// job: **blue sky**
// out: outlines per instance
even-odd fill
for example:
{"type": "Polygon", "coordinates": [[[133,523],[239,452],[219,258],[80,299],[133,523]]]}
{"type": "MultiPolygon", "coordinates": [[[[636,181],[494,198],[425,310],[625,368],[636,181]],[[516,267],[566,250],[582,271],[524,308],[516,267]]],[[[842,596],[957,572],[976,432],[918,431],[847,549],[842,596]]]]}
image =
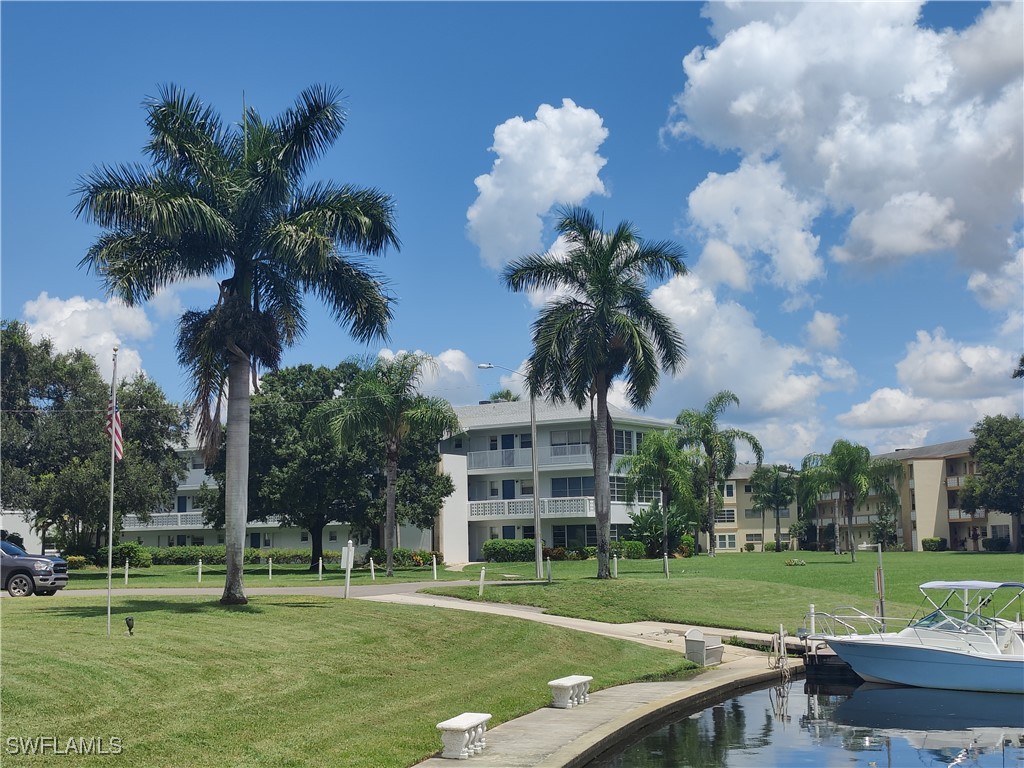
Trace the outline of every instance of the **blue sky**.
{"type": "Polygon", "coordinates": [[[332,365],[350,356],[415,349],[436,356],[440,366],[425,388],[464,405],[520,380],[500,370],[477,370],[481,361],[521,369],[530,352],[530,326],[544,297],[508,293],[500,281],[500,267],[521,254],[559,248],[550,227],[558,204],[585,204],[610,227],[628,218],[648,240],[672,239],[685,246],[690,275],[650,288],[687,340],[688,363],[674,378],[666,376],[646,414],[668,419],[728,388],[741,399],[723,420],[758,435],[770,461],[794,462],[843,436],[877,452],[963,438],[983,415],[1022,412],[1022,385],[1009,377],[1024,347],[1024,251],[1021,244],[1024,179],[1024,5],[969,3],[410,3],[2,3],[2,317],[22,320],[62,348],[85,347],[109,375],[111,347],[120,344],[119,374],[143,370],[177,401],[189,391],[172,346],[181,309],[208,306],[217,298],[213,281],[169,290],[142,308],[125,308],[106,298],[97,277],[76,267],[99,230],[73,217],[76,180],[97,165],[140,162],[146,137],[142,101],[167,83],[180,84],[232,120],[246,102],[268,117],[288,108],[303,88],[321,82],[345,92],[349,124],[340,140],[308,177],[381,188],[395,196],[402,249],[377,262],[399,300],[388,343],[364,347],[348,339],[311,297],[309,333],[284,361],[332,365]]]}

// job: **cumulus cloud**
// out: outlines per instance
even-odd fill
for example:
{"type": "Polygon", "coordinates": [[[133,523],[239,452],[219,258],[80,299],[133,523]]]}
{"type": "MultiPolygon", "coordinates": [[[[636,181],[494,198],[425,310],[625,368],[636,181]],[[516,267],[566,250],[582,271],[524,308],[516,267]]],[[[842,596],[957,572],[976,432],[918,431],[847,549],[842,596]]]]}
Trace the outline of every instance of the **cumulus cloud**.
{"type": "MultiPolygon", "coordinates": [[[[433,355],[418,349],[414,353],[420,355],[429,355],[434,363],[425,367],[418,389],[421,394],[442,397],[455,404],[461,404],[476,401],[478,392],[476,381],[476,367],[462,350],[449,349],[433,355]]],[[[389,360],[409,350],[393,350],[385,348],[378,353],[380,357],[389,360]]]]}
{"type": "Polygon", "coordinates": [[[710,3],[704,8],[718,44],[694,49],[684,58],[685,88],[676,96],[663,135],[693,138],[718,148],[741,154],[737,170],[709,176],[702,186],[721,187],[739,195],[734,211],[748,213],[738,227],[726,226],[730,215],[725,195],[709,202],[691,196],[691,213],[697,228],[747,254],[760,254],[770,263],[769,277],[791,289],[800,285],[800,272],[780,263],[781,234],[791,237],[803,262],[813,259],[815,214],[826,208],[844,215],[850,224],[833,256],[854,266],[864,261],[898,260],[923,253],[952,250],[967,269],[996,276],[1015,256],[1020,238],[1020,192],[1024,183],[1023,125],[1024,21],[1018,3],[998,3],[981,9],[976,23],[963,31],[935,31],[918,25],[920,3],[710,3]],[[775,211],[785,225],[779,229],[767,225],[768,211],[775,211]],[[761,199],[789,204],[758,207],[750,202],[761,199]],[[730,175],[745,182],[723,186],[730,175]]]}
{"type": "Polygon", "coordinates": [[[80,348],[93,356],[103,377],[108,381],[113,373],[113,347],[118,345],[118,379],[130,378],[143,370],[140,352],[128,342],[148,340],[153,334],[154,329],[144,310],[138,307],[128,307],[116,300],[104,301],[77,296],[65,299],[50,296],[43,291],[38,297],[25,303],[23,313],[26,324],[34,339],[50,338],[58,352],[67,352],[80,348]]]}
{"type": "Polygon", "coordinates": [[[1014,361],[1014,351],[990,345],[968,345],[947,338],[944,329],[938,327],[933,334],[918,330],[915,342],[908,345],[906,356],[896,366],[899,384],[917,395],[936,398],[967,397],[975,398],[996,395],[1006,392],[1014,361]]]}
{"type": "Polygon", "coordinates": [[[840,329],[841,319],[832,314],[819,311],[815,311],[812,319],[806,324],[804,333],[807,344],[814,348],[826,350],[833,350],[837,349],[842,339],[840,329]]]}
{"type": "Polygon", "coordinates": [[[707,240],[698,262],[692,270],[708,285],[712,287],[721,284],[740,291],[749,291],[751,287],[748,265],[732,246],[720,240],[714,238],[707,240]]]}
{"type": "Polygon", "coordinates": [[[497,155],[490,173],[476,178],[477,198],[468,210],[467,234],[479,248],[483,262],[496,270],[513,258],[542,250],[543,217],[557,204],[577,204],[592,194],[605,194],[605,187],[598,175],[607,161],[597,153],[608,134],[601,117],[593,110],[578,106],[570,99],[563,99],[561,107],[542,104],[531,121],[516,116],[496,127],[491,151],[497,155]]]}

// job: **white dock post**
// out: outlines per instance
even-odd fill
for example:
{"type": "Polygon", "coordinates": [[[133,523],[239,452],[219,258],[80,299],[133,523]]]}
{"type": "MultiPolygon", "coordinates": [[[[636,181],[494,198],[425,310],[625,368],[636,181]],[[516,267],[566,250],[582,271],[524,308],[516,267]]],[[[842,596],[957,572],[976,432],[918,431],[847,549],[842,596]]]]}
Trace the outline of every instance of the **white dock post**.
{"type": "Polygon", "coordinates": [[[810,634],[814,635],[816,631],[815,624],[815,608],[814,604],[810,604],[810,634]]]}

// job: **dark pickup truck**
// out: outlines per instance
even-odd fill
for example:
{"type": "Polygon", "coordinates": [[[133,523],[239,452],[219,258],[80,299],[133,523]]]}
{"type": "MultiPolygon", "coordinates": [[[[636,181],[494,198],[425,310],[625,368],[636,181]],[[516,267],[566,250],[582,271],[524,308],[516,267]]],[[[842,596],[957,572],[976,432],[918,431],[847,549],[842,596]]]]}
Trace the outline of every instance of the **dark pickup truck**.
{"type": "Polygon", "coordinates": [[[27,597],[34,593],[41,596],[51,596],[68,584],[68,569],[67,562],[61,558],[39,555],[30,555],[13,543],[5,540],[0,542],[0,582],[12,597],[27,597]]]}

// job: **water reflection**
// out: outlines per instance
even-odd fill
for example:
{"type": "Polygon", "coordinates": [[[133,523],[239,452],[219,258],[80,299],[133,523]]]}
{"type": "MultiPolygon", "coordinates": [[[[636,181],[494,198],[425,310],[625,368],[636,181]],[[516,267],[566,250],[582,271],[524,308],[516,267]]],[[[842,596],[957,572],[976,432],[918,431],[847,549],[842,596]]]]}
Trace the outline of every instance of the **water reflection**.
{"type": "Polygon", "coordinates": [[[872,685],[826,687],[796,680],[792,685],[746,692],[695,714],[686,715],[638,734],[626,747],[592,762],[588,768],[756,768],[843,765],[870,768],[924,768],[956,766],[979,768],[1024,768],[1024,695],[971,693],[872,685]]]}

